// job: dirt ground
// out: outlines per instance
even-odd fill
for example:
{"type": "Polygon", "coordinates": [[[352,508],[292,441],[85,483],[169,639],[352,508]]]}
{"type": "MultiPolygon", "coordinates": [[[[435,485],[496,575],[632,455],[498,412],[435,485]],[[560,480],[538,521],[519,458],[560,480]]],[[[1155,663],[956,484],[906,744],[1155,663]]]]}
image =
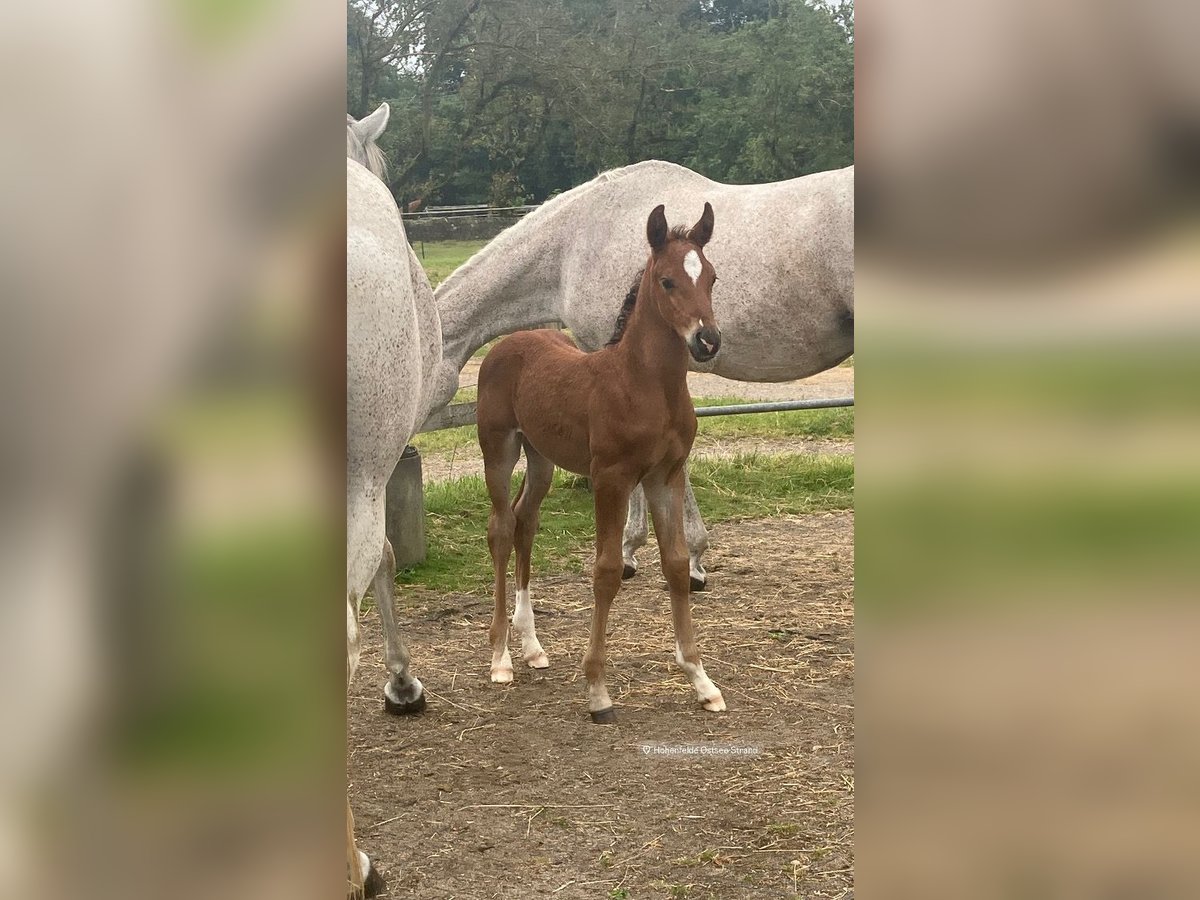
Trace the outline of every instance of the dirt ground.
{"type": "Polygon", "coordinates": [[[551,668],[533,672],[519,661],[513,685],[492,685],[488,677],[490,598],[403,589],[401,617],[418,675],[428,688],[429,708],[420,718],[390,718],[380,707],[383,672],[378,616],[366,614],[362,662],[349,701],[351,795],[360,841],[389,881],[388,896],[474,900],[515,897],[594,898],[852,898],[853,734],[853,514],[847,512],[729,523],[713,527],[707,561],[711,590],[693,597],[698,638],[707,671],[725,694],[728,713],[705,713],[674,663],[669,606],[655,554],[644,549],[639,576],[624,585],[610,617],[608,681],[620,724],[602,727],[589,722],[579,665],[586,643],[592,595],[587,575],[538,577],[536,551],[532,590],[539,635],[551,659],[551,668]]]}

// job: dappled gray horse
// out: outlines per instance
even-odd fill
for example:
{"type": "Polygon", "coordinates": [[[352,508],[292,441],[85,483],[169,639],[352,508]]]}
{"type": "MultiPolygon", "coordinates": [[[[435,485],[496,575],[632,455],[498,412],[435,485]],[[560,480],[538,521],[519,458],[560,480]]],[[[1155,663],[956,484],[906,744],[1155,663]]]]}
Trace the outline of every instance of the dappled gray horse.
{"type": "MultiPolygon", "coordinates": [[[[394,198],[381,180],[384,160],[374,142],[388,122],[387,104],[359,122],[347,117],[347,421],[347,679],[352,679],[359,660],[358,612],[361,599],[373,581],[385,637],[385,659],[389,676],[384,688],[384,708],[393,713],[418,713],[426,706],[422,683],[409,672],[409,656],[395,620],[394,601],[395,558],[385,534],[385,491],[388,480],[409,438],[431,410],[435,372],[442,359],[439,319],[429,282],[409,246],[394,198]]],[[[370,862],[354,845],[348,804],[348,863],[354,888],[370,880],[370,862]]]]}
{"type": "MultiPolygon", "coordinates": [[[[837,364],[853,352],[853,167],[770,184],[725,186],[671,162],[649,161],[604,173],[550,201],[493,240],[442,283],[436,292],[445,343],[437,388],[437,406],[449,402],[457,388],[459,372],[476,349],[497,336],[555,320],[563,322],[583,349],[599,350],[609,338],[627,290],[644,255],[641,241],[646,207],[663,203],[671,221],[693,216],[702,200],[710,200],[721,227],[705,252],[721,275],[711,297],[724,337],[721,353],[709,363],[692,363],[690,368],[746,381],[784,381],[807,377],[837,364]]],[[[700,560],[708,539],[689,483],[686,490],[685,527],[693,589],[702,589],[706,575],[700,560]]],[[[631,495],[623,548],[626,578],[636,571],[635,551],[647,541],[645,497],[640,488],[631,495]]]]}

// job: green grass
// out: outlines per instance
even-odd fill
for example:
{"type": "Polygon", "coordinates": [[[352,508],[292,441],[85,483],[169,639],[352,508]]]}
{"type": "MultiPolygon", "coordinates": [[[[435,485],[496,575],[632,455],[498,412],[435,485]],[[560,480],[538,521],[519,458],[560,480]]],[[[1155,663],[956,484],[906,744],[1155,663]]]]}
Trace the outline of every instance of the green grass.
{"type": "MultiPolygon", "coordinates": [[[[707,417],[699,419],[698,437],[787,437],[848,439],[854,437],[854,411],[852,407],[707,417]]],[[[694,406],[699,407],[727,405],[749,402],[737,397],[718,397],[714,398],[694,398],[694,406]]]]}
{"type": "MultiPolygon", "coordinates": [[[[794,455],[764,456],[751,455],[719,460],[695,459],[690,465],[693,488],[708,525],[739,518],[755,518],[852,508],[853,498],[853,458],[849,455],[821,456],[794,455]]],[[[428,558],[423,564],[400,572],[400,583],[421,585],[437,590],[487,592],[492,579],[486,539],[486,524],[491,506],[481,477],[472,476],[428,485],[425,493],[428,558]]],[[[582,571],[590,562],[594,536],[594,512],[592,498],[584,479],[558,470],[553,488],[542,506],[540,533],[534,550],[534,569],[543,572],[582,571]]]]}
{"type": "Polygon", "coordinates": [[[489,242],[485,240],[456,240],[452,241],[423,242],[415,241],[413,247],[433,287],[438,285],[471,256],[489,242]]]}

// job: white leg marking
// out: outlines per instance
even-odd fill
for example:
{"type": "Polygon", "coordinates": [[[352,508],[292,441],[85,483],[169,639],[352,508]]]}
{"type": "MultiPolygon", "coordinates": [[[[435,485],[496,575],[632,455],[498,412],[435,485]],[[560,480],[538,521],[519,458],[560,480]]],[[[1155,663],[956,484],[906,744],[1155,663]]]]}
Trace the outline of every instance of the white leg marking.
{"type": "Polygon", "coordinates": [[[695,284],[698,280],[702,271],[702,263],[696,250],[691,250],[685,256],[683,263],[685,271],[695,284]]]}
{"type": "Polygon", "coordinates": [[[595,712],[607,709],[611,707],[612,703],[605,686],[604,682],[600,681],[595,684],[588,684],[588,707],[590,712],[595,712]]]}
{"type": "Polygon", "coordinates": [[[505,633],[496,647],[493,648],[493,655],[491,667],[491,681],[495,683],[510,683],[513,679],[513,670],[511,658],[507,645],[507,628],[505,633]]]}
{"type": "Polygon", "coordinates": [[[537,637],[529,588],[516,590],[516,608],[513,620],[514,629],[520,637],[522,657],[532,668],[546,668],[549,664],[548,658],[537,637]]]}
{"type": "Polygon", "coordinates": [[[356,673],[360,662],[360,642],[358,632],[358,624],[355,606],[357,605],[347,601],[347,647],[348,651],[347,666],[347,682],[351,681],[356,673]]]}
{"type": "Polygon", "coordinates": [[[370,872],[370,860],[366,853],[361,850],[357,850],[358,863],[360,872],[360,879],[364,884],[370,872]]]}
{"type": "Polygon", "coordinates": [[[720,691],[707,676],[701,662],[690,664],[685,660],[677,642],[675,655],[677,663],[688,677],[696,691],[705,709],[716,712],[725,711],[726,707],[720,691]]]}

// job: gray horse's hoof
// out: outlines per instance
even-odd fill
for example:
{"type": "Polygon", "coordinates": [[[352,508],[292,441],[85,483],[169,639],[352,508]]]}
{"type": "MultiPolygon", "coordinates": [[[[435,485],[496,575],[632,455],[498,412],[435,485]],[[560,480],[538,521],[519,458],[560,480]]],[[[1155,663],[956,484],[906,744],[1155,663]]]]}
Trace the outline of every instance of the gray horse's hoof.
{"type": "Polygon", "coordinates": [[[597,724],[616,724],[617,719],[615,709],[610,707],[590,713],[593,722],[597,724]]]}
{"type": "Polygon", "coordinates": [[[416,715],[422,713],[426,707],[426,697],[423,690],[420,695],[414,700],[398,703],[394,701],[385,693],[384,696],[384,707],[385,711],[393,715],[416,715]]]}
{"type": "Polygon", "coordinates": [[[633,566],[625,563],[622,574],[622,580],[628,580],[635,576],[637,569],[633,566]]]}
{"type": "MultiPolygon", "coordinates": [[[[365,898],[372,898],[382,893],[386,890],[386,883],[374,864],[372,864],[364,883],[363,890],[365,898]]],[[[422,695],[421,702],[423,703],[424,695],[422,695]]]]}
{"type": "Polygon", "coordinates": [[[701,579],[694,576],[690,576],[690,590],[693,592],[702,592],[707,590],[707,586],[706,579],[701,579]]]}

